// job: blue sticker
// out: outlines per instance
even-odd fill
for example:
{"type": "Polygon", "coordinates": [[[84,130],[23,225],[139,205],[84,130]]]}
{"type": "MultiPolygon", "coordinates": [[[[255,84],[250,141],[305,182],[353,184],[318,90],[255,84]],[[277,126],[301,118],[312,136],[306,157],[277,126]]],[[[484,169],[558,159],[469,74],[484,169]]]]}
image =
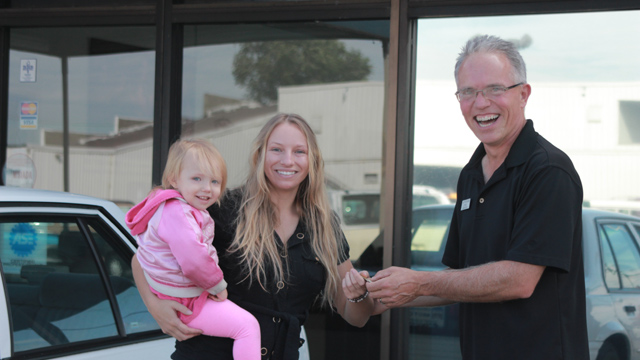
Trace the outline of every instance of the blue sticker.
{"type": "Polygon", "coordinates": [[[10,234],[9,242],[11,250],[19,257],[27,257],[31,255],[34,251],[36,247],[37,243],[37,237],[35,229],[30,225],[26,223],[19,223],[12,228],[10,234]]]}

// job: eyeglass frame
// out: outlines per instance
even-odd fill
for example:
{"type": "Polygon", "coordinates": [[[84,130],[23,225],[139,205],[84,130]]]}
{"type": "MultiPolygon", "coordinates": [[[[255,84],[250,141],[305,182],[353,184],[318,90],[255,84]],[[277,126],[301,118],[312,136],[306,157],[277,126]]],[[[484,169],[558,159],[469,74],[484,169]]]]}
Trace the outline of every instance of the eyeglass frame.
{"type": "MultiPolygon", "coordinates": [[[[508,91],[518,86],[526,84],[524,83],[526,82],[521,82],[514,85],[508,87],[504,87],[499,85],[492,85],[488,86],[483,89],[479,90],[474,89],[475,93],[472,97],[467,100],[473,100],[477,99],[477,97],[478,93],[482,93],[483,97],[485,97],[485,99],[489,99],[491,97],[487,97],[486,93],[484,92],[491,88],[495,88],[497,87],[504,88],[504,92],[499,95],[502,95],[508,91]]],[[[459,90],[454,94],[459,102],[462,102],[462,99],[460,97],[460,92],[461,90],[459,90]]],[[[462,90],[466,90],[467,89],[462,89],[462,90]]]]}

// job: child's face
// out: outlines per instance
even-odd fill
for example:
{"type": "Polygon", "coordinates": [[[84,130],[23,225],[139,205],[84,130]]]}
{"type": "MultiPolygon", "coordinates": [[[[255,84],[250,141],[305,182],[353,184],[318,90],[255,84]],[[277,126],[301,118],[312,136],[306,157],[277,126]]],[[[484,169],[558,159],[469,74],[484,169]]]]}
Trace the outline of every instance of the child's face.
{"type": "Polygon", "coordinates": [[[201,170],[199,165],[196,160],[195,156],[191,153],[187,153],[182,164],[182,169],[177,179],[172,180],[171,184],[176,190],[180,192],[186,201],[192,206],[200,210],[205,210],[216,202],[220,196],[222,179],[218,178],[213,178],[209,175],[201,170]]]}

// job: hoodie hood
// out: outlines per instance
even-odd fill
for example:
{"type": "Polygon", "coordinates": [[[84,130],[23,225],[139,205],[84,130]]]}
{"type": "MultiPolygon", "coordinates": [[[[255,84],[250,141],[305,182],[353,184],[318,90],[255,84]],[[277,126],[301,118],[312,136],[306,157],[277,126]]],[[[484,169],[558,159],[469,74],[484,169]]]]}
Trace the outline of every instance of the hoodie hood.
{"type": "Polygon", "coordinates": [[[183,199],[182,195],[177,190],[171,189],[166,190],[157,190],[152,192],[141,202],[136,205],[127,212],[125,218],[126,224],[130,229],[133,236],[137,235],[145,231],[148,223],[156,211],[158,207],[166,201],[174,198],[183,199]]]}

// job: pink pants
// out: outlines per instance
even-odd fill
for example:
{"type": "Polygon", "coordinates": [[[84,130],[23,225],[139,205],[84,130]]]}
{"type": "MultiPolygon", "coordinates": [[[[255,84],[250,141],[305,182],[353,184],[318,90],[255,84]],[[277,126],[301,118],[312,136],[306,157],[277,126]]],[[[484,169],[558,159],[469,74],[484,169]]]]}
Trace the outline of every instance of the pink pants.
{"type": "Polygon", "coordinates": [[[198,298],[177,298],[161,294],[152,289],[153,292],[157,294],[159,298],[177,301],[189,308],[194,313],[188,316],[178,312],[181,321],[191,327],[202,330],[204,335],[219,337],[226,337],[234,339],[233,352],[234,360],[261,360],[261,348],[260,327],[258,322],[253,315],[229,300],[218,302],[208,298],[208,293],[204,292],[198,298]]]}

